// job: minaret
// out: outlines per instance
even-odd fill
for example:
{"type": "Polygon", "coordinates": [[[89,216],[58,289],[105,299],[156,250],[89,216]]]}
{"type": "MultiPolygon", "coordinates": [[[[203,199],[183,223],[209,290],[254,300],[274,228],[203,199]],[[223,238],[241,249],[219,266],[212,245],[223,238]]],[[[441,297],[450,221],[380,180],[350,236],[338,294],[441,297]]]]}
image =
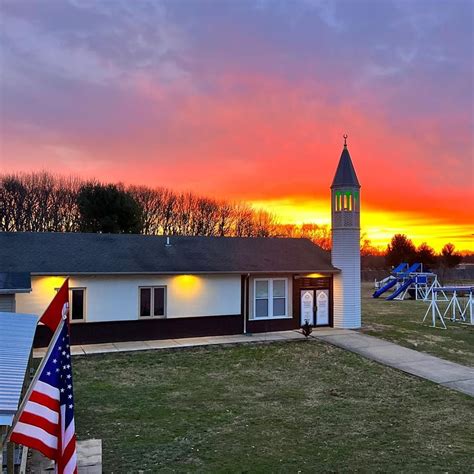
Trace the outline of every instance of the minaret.
{"type": "Polygon", "coordinates": [[[334,316],[334,327],[345,328],[359,328],[361,324],[361,288],[360,265],[360,186],[347,146],[347,135],[344,135],[344,146],[331,187],[331,196],[332,250],[331,257],[333,266],[341,270],[341,273],[334,276],[333,286],[334,316]]]}

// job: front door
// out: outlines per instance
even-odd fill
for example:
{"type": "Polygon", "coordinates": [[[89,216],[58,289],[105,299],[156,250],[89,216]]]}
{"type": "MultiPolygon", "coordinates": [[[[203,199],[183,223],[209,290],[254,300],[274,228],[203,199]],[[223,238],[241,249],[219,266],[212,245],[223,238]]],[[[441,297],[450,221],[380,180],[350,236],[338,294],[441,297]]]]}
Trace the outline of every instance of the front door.
{"type": "Polygon", "coordinates": [[[325,326],[329,325],[329,289],[322,289],[320,290],[316,290],[316,326],[325,326]]]}
{"type": "Polygon", "coordinates": [[[311,289],[300,289],[300,297],[301,305],[300,303],[301,312],[300,310],[301,315],[300,322],[302,326],[307,323],[314,326],[314,320],[315,306],[314,302],[315,296],[315,290],[311,289]]]}
{"type": "Polygon", "coordinates": [[[312,289],[300,289],[300,324],[304,325],[306,322],[314,326],[325,326],[329,325],[329,290],[327,289],[316,290],[312,289]]]}

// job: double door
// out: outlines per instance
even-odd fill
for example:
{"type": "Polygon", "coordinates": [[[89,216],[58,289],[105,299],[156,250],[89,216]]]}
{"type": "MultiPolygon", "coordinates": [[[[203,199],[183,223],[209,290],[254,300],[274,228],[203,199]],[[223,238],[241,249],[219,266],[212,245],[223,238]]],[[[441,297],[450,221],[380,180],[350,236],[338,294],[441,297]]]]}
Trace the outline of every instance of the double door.
{"type": "Polygon", "coordinates": [[[329,326],[329,289],[300,289],[300,324],[303,325],[307,322],[314,326],[329,326]]]}

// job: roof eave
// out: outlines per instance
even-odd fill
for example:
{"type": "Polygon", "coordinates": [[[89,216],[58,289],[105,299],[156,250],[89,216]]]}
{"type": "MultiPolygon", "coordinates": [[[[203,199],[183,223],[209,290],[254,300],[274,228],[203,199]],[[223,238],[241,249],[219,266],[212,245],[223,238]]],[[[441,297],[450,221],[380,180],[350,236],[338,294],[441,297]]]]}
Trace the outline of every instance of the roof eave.
{"type": "Polygon", "coordinates": [[[29,289],[24,288],[20,289],[16,289],[12,288],[14,289],[0,289],[0,294],[24,293],[28,293],[32,291],[32,288],[27,288],[29,289]]]}
{"type": "Polygon", "coordinates": [[[328,269],[323,269],[315,267],[310,269],[286,270],[251,270],[229,271],[197,271],[193,270],[177,271],[147,271],[125,272],[31,272],[31,276],[73,276],[82,275],[86,276],[103,275],[172,275],[195,274],[205,275],[206,274],[215,274],[219,275],[230,274],[237,274],[241,275],[246,274],[260,274],[279,273],[283,274],[294,273],[325,273],[332,274],[341,272],[341,270],[336,268],[328,269]]]}

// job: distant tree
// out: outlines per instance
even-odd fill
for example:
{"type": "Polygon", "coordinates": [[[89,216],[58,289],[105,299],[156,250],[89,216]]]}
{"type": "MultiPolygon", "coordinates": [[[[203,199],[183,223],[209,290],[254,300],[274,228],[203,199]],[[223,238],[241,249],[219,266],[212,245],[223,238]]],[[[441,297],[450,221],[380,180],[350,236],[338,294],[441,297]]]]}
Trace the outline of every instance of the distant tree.
{"type": "Polygon", "coordinates": [[[239,237],[246,237],[253,236],[253,210],[249,206],[245,204],[240,203],[235,206],[234,211],[234,224],[233,235],[239,237]]]}
{"type": "Polygon", "coordinates": [[[474,263],[474,253],[473,253],[469,251],[465,251],[460,254],[462,257],[462,261],[466,263],[474,263]]]}
{"type": "Polygon", "coordinates": [[[20,177],[13,175],[6,175],[1,177],[0,186],[0,229],[3,231],[26,231],[24,206],[29,192],[21,181],[20,177]]]}
{"type": "Polygon", "coordinates": [[[234,209],[235,205],[233,205],[223,200],[219,205],[219,210],[217,218],[217,224],[216,235],[221,236],[221,237],[231,235],[233,227],[234,221],[234,209]]]}
{"type": "Polygon", "coordinates": [[[455,251],[455,247],[453,243],[448,243],[442,248],[439,259],[442,267],[447,268],[452,268],[457,266],[463,259],[463,258],[459,253],[455,251]]]}
{"type": "Polygon", "coordinates": [[[45,172],[34,172],[0,176],[0,230],[7,231],[32,231],[36,232],[53,231],[57,232],[64,231],[76,231],[78,227],[78,211],[76,202],[77,194],[80,184],[80,180],[74,177],[64,178],[45,172]]]}
{"type": "Polygon", "coordinates": [[[308,239],[325,250],[331,250],[332,241],[331,240],[331,231],[329,225],[321,225],[313,223],[291,224],[281,224],[275,222],[272,226],[272,234],[273,236],[289,238],[304,238],[308,239]]]}
{"type": "Polygon", "coordinates": [[[436,251],[425,242],[423,242],[416,250],[416,260],[421,263],[422,263],[424,267],[429,268],[437,264],[437,258],[435,252],[436,251]]]}
{"type": "Polygon", "coordinates": [[[327,225],[320,225],[310,223],[312,224],[301,224],[301,237],[310,239],[311,241],[319,246],[325,250],[330,251],[332,246],[331,231],[330,227],[327,225]]]}
{"type": "Polygon", "coordinates": [[[120,233],[140,233],[142,230],[142,209],[130,193],[115,185],[104,185],[96,183],[89,183],[80,188],[77,199],[80,215],[80,231],[87,232],[120,233]]]}
{"type": "Polygon", "coordinates": [[[392,238],[390,243],[387,247],[386,258],[386,264],[390,266],[395,266],[402,262],[406,262],[410,264],[414,263],[416,259],[416,250],[415,246],[411,240],[406,235],[402,234],[395,234],[392,238]]]}
{"type": "Polygon", "coordinates": [[[382,257],[384,256],[384,252],[378,248],[374,246],[369,238],[368,238],[366,233],[365,232],[361,234],[360,241],[360,248],[361,256],[365,257],[372,256],[382,257]]]}

